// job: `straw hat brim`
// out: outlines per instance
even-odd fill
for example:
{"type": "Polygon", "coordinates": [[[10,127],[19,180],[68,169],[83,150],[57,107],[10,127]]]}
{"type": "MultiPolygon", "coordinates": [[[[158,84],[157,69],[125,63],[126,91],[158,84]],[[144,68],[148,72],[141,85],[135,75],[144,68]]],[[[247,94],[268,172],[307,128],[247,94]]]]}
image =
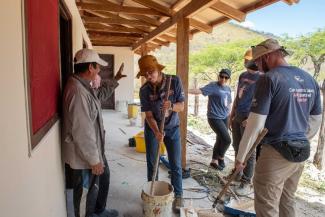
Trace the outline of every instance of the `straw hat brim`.
{"type": "Polygon", "coordinates": [[[139,78],[141,77],[139,76],[145,76],[148,71],[152,70],[156,70],[156,69],[161,72],[161,71],[166,67],[160,64],[155,65],[157,66],[148,67],[141,69],[140,70],[137,74],[136,77],[139,78]]]}
{"type": "Polygon", "coordinates": [[[257,54],[253,56],[253,59],[248,62],[254,62],[259,58],[267,54],[274,52],[278,50],[281,50],[283,52],[284,56],[290,55],[289,54],[289,53],[285,48],[281,47],[282,48],[271,50],[272,49],[264,50],[264,51],[257,54]]]}

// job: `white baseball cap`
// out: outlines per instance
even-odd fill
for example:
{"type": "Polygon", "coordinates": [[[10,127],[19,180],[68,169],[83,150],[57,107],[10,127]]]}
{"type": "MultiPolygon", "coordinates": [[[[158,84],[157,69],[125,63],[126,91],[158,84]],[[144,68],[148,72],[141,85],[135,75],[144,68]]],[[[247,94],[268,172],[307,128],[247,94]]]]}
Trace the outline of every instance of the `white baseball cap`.
{"type": "Polygon", "coordinates": [[[108,63],[99,57],[98,53],[96,51],[89,49],[85,48],[76,52],[75,57],[75,64],[85,63],[89,63],[94,62],[98,63],[99,65],[106,66],[108,65],[108,63]]]}

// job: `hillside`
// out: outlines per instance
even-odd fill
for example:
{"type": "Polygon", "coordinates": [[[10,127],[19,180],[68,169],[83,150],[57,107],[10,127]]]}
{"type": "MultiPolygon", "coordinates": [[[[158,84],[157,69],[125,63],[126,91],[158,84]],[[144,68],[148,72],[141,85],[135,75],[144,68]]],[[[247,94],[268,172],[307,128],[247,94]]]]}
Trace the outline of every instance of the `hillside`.
{"type": "MultiPolygon", "coordinates": [[[[259,38],[264,39],[262,38],[276,37],[273,35],[259,32],[231,23],[226,23],[215,27],[211,34],[204,33],[202,32],[194,35],[193,39],[190,42],[190,53],[195,52],[210,44],[222,44],[224,43],[250,39],[259,38]]],[[[169,47],[163,47],[159,50],[153,53],[159,60],[163,64],[170,65],[171,63],[175,63],[176,59],[176,44],[172,43],[169,47]]]]}

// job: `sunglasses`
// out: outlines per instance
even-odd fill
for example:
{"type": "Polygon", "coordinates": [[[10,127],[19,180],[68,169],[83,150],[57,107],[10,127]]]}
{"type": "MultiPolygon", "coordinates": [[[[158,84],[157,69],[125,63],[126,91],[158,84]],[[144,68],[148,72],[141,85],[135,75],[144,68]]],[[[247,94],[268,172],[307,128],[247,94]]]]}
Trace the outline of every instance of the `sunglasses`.
{"type": "Polygon", "coordinates": [[[230,78],[227,76],[220,75],[218,76],[222,79],[224,79],[228,80],[230,78]]]}

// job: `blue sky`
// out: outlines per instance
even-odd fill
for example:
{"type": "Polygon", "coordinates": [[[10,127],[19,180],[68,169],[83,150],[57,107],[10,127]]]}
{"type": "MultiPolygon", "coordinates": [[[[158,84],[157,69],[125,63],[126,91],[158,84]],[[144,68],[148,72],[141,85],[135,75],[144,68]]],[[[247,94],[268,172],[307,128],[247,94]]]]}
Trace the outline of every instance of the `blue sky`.
{"type": "Polygon", "coordinates": [[[297,4],[290,6],[283,2],[279,2],[259,10],[251,13],[247,15],[245,23],[240,24],[248,27],[261,31],[269,32],[279,36],[284,34],[288,34],[290,36],[297,36],[315,31],[319,28],[325,28],[325,0],[299,0],[301,1],[297,4]]]}

